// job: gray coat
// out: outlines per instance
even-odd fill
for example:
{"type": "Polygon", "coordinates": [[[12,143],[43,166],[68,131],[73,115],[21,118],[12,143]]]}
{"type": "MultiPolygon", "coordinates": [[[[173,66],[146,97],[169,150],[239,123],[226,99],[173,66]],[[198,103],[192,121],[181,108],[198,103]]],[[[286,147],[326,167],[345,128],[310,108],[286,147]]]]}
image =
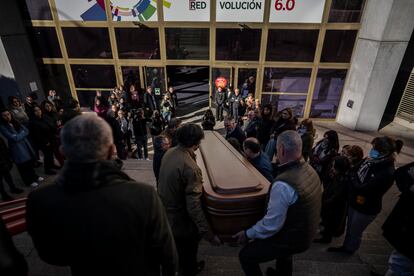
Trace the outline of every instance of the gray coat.
{"type": "Polygon", "coordinates": [[[26,162],[35,158],[35,154],[33,149],[28,140],[27,137],[29,133],[28,129],[22,125],[20,131],[16,131],[16,129],[11,126],[7,125],[0,125],[0,132],[8,141],[9,150],[11,159],[17,164],[26,162]]]}

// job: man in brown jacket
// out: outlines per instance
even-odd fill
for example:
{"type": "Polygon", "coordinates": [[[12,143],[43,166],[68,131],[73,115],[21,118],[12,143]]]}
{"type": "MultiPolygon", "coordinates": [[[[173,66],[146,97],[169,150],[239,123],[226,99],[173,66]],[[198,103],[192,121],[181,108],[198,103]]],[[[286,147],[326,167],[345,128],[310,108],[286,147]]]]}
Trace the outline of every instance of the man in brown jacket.
{"type": "Polygon", "coordinates": [[[194,152],[198,149],[200,142],[204,137],[204,133],[200,126],[193,124],[185,124],[176,131],[178,146],[167,151],[162,160],[159,178],[158,192],[165,207],[170,225],[173,232],[179,257],[179,264],[182,271],[183,275],[195,275],[203,269],[204,262],[197,262],[197,254],[200,237],[203,237],[214,245],[218,245],[221,243],[218,237],[213,234],[204,214],[201,205],[200,199],[202,192],[202,173],[196,162],[196,156],[194,152]]]}

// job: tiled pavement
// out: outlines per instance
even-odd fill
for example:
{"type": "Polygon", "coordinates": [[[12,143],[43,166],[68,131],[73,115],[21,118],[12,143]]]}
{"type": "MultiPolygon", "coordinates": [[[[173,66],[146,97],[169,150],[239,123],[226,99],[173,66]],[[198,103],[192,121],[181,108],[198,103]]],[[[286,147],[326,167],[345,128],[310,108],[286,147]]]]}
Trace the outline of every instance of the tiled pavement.
{"type": "MultiPolygon", "coordinates": [[[[381,234],[381,225],[395,204],[399,193],[394,184],[384,198],[383,210],[377,218],[368,228],[364,234],[361,249],[352,256],[347,256],[342,254],[326,252],[327,245],[314,244],[307,252],[294,256],[294,276],[300,276],[320,275],[361,276],[368,275],[372,269],[383,274],[386,270],[388,256],[392,249],[388,243],[384,240],[381,234]]],[[[205,269],[200,275],[221,275],[230,276],[243,275],[238,260],[238,252],[240,248],[226,245],[218,247],[214,247],[203,241],[200,246],[199,259],[203,259],[207,262],[205,269]]],[[[59,276],[70,275],[70,269],[52,266],[46,264],[40,260],[27,232],[14,237],[15,242],[18,248],[26,257],[30,270],[30,275],[37,276],[59,276]]],[[[379,133],[366,133],[350,131],[336,123],[316,123],[318,139],[323,136],[323,132],[330,128],[338,131],[341,144],[358,144],[364,148],[365,154],[369,150],[370,140],[379,133]]],[[[125,171],[133,178],[156,185],[152,172],[152,162],[129,159],[125,164],[125,171]]],[[[414,160],[414,140],[410,131],[405,131],[403,136],[407,146],[404,147],[402,152],[397,158],[397,166],[414,160]]],[[[387,135],[394,135],[403,131],[400,127],[386,129],[387,135]]],[[[343,238],[333,239],[333,245],[340,245],[343,238]]],[[[264,269],[273,263],[263,264],[264,269]]],[[[222,123],[218,123],[217,129],[222,128],[222,123]]],[[[45,185],[54,179],[48,178],[45,185]]],[[[199,119],[198,113],[195,119],[199,119]]]]}

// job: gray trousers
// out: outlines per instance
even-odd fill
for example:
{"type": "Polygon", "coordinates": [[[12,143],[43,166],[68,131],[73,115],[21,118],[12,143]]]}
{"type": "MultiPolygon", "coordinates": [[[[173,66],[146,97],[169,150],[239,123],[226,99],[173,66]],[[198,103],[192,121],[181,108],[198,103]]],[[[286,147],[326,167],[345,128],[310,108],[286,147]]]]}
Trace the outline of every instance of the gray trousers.
{"type": "Polygon", "coordinates": [[[376,215],[366,215],[359,212],[349,206],[348,209],[348,217],[346,233],[345,239],[343,245],[344,248],[350,252],[354,252],[359,249],[362,239],[362,235],[365,230],[368,226],[376,217],[376,215]]]}

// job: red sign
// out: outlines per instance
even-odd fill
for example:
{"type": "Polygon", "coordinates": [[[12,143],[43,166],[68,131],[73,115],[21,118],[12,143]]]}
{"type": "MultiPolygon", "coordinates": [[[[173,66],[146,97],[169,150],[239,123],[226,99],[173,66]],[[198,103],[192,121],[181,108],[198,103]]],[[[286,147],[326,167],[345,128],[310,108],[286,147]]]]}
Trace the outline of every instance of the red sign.
{"type": "Polygon", "coordinates": [[[216,78],[215,82],[215,86],[218,88],[219,87],[223,88],[227,86],[227,82],[226,78],[222,77],[217,77],[219,78],[216,78]]]}

